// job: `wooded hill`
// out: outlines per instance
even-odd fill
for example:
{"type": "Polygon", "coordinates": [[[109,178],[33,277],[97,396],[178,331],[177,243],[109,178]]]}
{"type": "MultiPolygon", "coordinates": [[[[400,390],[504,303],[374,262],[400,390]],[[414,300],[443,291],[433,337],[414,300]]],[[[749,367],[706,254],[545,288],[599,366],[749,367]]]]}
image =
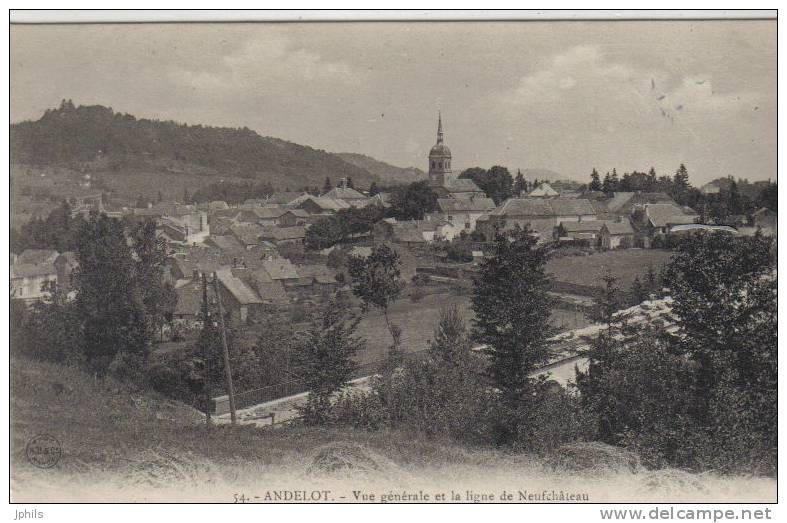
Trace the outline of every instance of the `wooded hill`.
{"type": "Polygon", "coordinates": [[[340,158],[349,163],[365,170],[375,176],[385,184],[408,184],[413,182],[425,180],[427,177],[426,173],[419,169],[414,167],[403,168],[391,165],[366,155],[355,153],[336,153],[340,158]]]}
{"type": "Polygon", "coordinates": [[[70,100],[62,102],[59,108],[47,110],[39,120],[13,124],[10,128],[10,149],[12,162],[37,166],[66,166],[83,172],[130,173],[134,171],[226,176],[271,183],[275,187],[322,186],[327,176],[335,183],[342,178],[350,176],[357,187],[368,187],[373,180],[379,183],[388,181],[331,153],[271,137],[264,137],[247,128],[224,128],[136,118],[132,115],[119,113],[101,105],[75,106],[70,100]]]}

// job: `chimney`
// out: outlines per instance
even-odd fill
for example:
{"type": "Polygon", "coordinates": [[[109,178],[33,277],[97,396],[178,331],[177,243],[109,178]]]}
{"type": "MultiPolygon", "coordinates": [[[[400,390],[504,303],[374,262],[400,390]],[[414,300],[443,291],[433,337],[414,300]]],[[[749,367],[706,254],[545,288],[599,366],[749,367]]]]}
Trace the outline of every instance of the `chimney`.
{"type": "Polygon", "coordinates": [[[233,257],[233,262],[232,267],[235,268],[237,267],[238,259],[237,257],[233,257]]]}

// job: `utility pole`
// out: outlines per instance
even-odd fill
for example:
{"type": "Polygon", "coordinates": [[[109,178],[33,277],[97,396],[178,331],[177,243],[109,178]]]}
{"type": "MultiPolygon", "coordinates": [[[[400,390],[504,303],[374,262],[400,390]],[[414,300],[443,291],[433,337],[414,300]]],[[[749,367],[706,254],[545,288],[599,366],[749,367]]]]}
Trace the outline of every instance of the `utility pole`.
{"type": "Polygon", "coordinates": [[[211,425],[211,377],[210,354],[210,341],[205,334],[208,331],[210,318],[209,317],[207,293],[207,282],[204,272],[201,277],[202,289],[203,296],[202,297],[203,337],[202,355],[205,368],[204,387],[206,406],[206,425],[211,425]]]}
{"type": "Polygon", "coordinates": [[[222,336],[223,355],[225,366],[227,385],[227,390],[229,398],[232,425],[236,425],[236,412],[235,407],[234,392],[230,362],[226,333],[223,309],[219,288],[217,273],[214,271],[213,280],[214,288],[217,299],[218,308],[218,312],[222,336]]]}

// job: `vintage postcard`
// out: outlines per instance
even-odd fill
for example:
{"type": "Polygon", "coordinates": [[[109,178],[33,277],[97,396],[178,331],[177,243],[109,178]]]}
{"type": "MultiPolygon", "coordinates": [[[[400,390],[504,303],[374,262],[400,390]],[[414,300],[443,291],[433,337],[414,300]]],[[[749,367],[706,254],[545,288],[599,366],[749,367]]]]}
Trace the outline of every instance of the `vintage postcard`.
{"type": "MultiPolygon", "coordinates": [[[[213,22],[184,13],[157,24],[151,12],[126,12],[120,24],[88,14],[19,13],[10,25],[9,237],[10,265],[10,501],[18,504],[16,519],[39,518],[35,503],[136,502],[285,503],[775,503],[777,494],[777,20],[774,11],[605,15],[464,13],[380,13],[352,18],[230,13],[213,22]]],[[[734,508],[721,519],[760,519],[734,508]]]]}

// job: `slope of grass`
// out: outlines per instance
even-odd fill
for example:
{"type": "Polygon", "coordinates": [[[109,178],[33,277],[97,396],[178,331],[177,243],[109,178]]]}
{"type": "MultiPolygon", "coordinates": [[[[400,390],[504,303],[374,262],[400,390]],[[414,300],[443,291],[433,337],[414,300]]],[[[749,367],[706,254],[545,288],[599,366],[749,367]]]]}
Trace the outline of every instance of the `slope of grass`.
{"type": "Polygon", "coordinates": [[[568,256],[551,259],[547,262],[545,272],[557,281],[602,288],[604,284],[603,277],[608,272],[618,279],[617,283],[620,288],[627,289],[631,287],[635,277],[639,277],[641,281],[645,278],[651,265],[656,275],[668,261],[673,252],[667,250],[649,249],[624,249],[612,251],[599,252],[586,256],[568,256]]]}
{"type": "Polygon", "coordinates": [[[346,429],[318,429],[295,426],[268,428],[217,426],[206,428],[198,413],[185,406],[154,395],[135,391],[112,380],[95,379],[78,369],[13,357],[11,363],[11,499],[18,502],[119,501],[234,501],[236,494],[264,498],[268,492],[284,489],[329,490],[327,501],[353,501],[352,490],[360,489],[378,496],[394,492],[463,492],[468,489],[495,494],[501,490],[538,492],[550,490],[587,494],[589,501],[766,501],[775,499],[776,480],[759,478],[726,478],[711,474],[695,475],[673,470],[651,472],[629,466],[626,456],[613,449],[592,449],[584,463],[573,458],[569,463],[486,448],[471,448],[452,442],[400,431],[365,432],[346,429]],[[40,470],[26,460],[25,446],[31,436],[47,432],[62,442],[62,457],[54,468],[40,470]]]}

